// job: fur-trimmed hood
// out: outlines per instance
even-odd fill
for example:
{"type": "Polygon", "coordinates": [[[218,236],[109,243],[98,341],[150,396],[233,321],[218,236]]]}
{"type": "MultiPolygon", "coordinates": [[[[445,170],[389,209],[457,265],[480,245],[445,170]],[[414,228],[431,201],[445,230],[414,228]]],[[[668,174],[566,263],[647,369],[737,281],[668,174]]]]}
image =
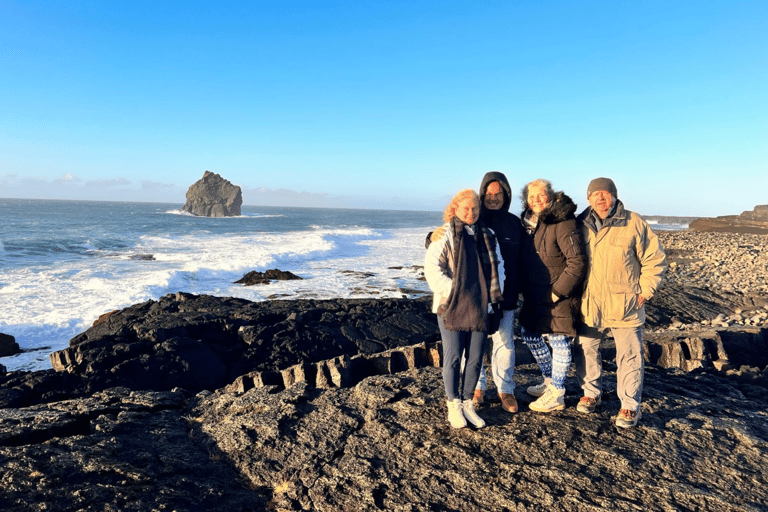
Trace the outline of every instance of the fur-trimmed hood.
{"type": "MultiPolygon", "coordinates": [[[[577,209],[577,205],[573,201],[568,195],[561,191],[555,193],[554,198],[550,205],[542,211],[539,217],[540,222],[548,224],[552,224],[566,220],[571,218],[575,218],[575,213],[577,209]]],[[[526,219],[529,213],[529,209],[527,205],[527,201],[524,200],[524,208],[522,217],[526,219]]]]}

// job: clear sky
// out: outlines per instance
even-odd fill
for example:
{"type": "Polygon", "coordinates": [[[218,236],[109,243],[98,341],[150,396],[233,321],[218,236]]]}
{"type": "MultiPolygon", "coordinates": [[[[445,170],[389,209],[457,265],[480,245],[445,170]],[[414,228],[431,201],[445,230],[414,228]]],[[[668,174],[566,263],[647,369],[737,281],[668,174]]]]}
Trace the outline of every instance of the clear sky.
{"type": "Polygon", "coordinates": [[[738,214],[768,200],[768,1],[643,1],[449,0],[255,1],[0,1],[0,197],[112,200],[184,203],[186,189],[209,169],[243,188],[244,204],[440,210],[458,189],[478,187],[484,172],[504,171],[516,191],[533,178],[546,177],[584,208],[587,183],[596,176],[612,177],[627,208],[649,215],[709,216],[738,214]]]}

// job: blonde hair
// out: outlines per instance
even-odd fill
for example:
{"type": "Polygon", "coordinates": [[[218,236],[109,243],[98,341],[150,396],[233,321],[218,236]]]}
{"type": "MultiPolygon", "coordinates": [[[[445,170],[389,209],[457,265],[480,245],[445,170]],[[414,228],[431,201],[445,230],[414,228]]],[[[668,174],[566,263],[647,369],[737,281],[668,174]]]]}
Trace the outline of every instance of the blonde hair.
{"type": "Polygon", "coordinates": [[[524,212],[528,207],[528,193],[531,188],[543,188],[548,198],[548,201],[553,201],[555,194],[550,181],[542,178],[540,178],[530,182],[524,186],[521,193],[522,205],[524,212]]]}
{"type": "Polygon", "coordinates": [[[480,203],[479,196],[473,189],[464,189],[456,194],[444,211],[443,216],[443,222],[450,222],[455,215],[459,204],[460,203],[469,198],[474,199],[478,204],[480,203]]]}

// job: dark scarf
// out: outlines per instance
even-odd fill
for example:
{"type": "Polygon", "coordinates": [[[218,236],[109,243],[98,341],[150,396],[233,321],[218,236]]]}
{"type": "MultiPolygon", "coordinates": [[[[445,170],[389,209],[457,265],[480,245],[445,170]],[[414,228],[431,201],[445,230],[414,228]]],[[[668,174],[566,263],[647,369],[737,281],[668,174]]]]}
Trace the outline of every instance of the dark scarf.
{"type": "Polygon", "coordinates": [[[470,331],[479,332],[488,331],[488,303],[500,303],[502,298],[495,247],[495,240],[491,231],[479,224],[475,225],[475,236],[470,235],[465,228],[465,223],[455,216],[450,223],[450,232],[445,235],[453,237],[453,287],[446,303],[439,307],[438,314],[442,315],[446,329],[452,331],[470,331]]]}

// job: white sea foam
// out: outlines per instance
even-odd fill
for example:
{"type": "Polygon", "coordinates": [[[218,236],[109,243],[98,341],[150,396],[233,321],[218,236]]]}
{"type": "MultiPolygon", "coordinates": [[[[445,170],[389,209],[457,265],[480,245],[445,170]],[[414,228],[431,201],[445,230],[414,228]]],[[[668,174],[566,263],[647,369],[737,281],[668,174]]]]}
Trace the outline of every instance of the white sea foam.
{"type": "MultiPolygon", "coordinates": [[[[0,267],[0,291],[4,304],[0,325],[0,331],[15,336],[27,352],[1,360],[9,370],[30,370],[50,368],[48,353],[67,347],[70,339],[86,329],[103,313],[179,291],[237,297],[258,301],[270,298],[403,297],[411,289],[427,292],[426,284],[419,279],[425,251],[423,245],[426,228],[383,230],[359,227],[341,229],[318,225],[309,230],[278,233],[263,232],[227,234],[212,234],[203,230],[176,236],[147,235],[139,237],[137,243],[120,251],[99,249],[99,242],[92,239],[78,245],[88,254],[59,260],[55,265],[47,265],[44,255],[22,267],[0,267]],[[233,283],[250,270],[264,271],[273,268],[290,271],[305,280],[275,282],[265,286],[244,286],[233,283]]],[[[63,252],[72,251],[63,244],[58,244],[63,252]]]]}
{"type": "MultiPolygon", "coordinates": [[[[279,218],[284,217],[284,215],[278,214],[272,214],[252,213],[243,213],[238,216],[231,216],[219,218],[222,220],[229,220],[241,218],[279,218]]],[[[168,214],[192,217],[195,217],[195,215],[189,212],[179,209],[171,209],[173,210],[168,210],[162,213],[168,214]]]]}

